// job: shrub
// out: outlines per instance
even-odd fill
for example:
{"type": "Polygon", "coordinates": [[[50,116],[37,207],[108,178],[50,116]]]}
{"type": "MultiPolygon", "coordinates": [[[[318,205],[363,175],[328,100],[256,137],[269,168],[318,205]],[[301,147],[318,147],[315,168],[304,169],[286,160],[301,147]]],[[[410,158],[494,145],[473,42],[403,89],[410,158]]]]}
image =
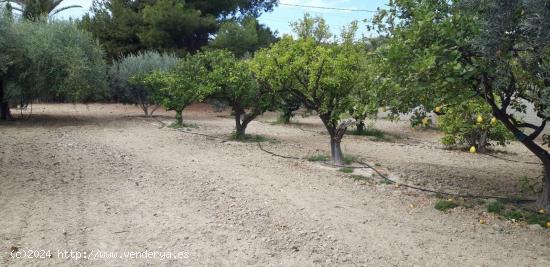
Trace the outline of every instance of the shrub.
{"type": "Polygon", "coordinates": [[[499,201],[494,201],[496,202],[492,202],[488,204],[487,205],[487,211],[493,213],[500,214],[504,211],[505,207],[503,203],[499,201]]]}
{"type": "Polygon", "coordinates": [[[345,173],[352,173],[354,172],[354,168],[350,167],[343,167],[338,170],[339,171],[345,173]]]}
{"type": "Polygon", "coordinates": [[[152,96],[158,88],[148,86],[143,80],[148,75],[155,71],[166,71],[171,69],[177,64],[178,60],[176,56],[172,54],[162,54],[152,51],[149,51],[123,57],[119,60],[114,62],[109,71],[109,77],[111,92],[111,98],[119,102],[136,104],[144,111],[145,117],[153,114],[154,110],[150,111],[150,106],[158,103],[153,102],[152,96]]]}
{"type": "Polygon", "coordinates": [[[447,211],[454,208],[458,207],[458,204],[453,201],[449,200],[440,200],[436,203],[435,208],[436,209],[442,211],[447,211]]]}

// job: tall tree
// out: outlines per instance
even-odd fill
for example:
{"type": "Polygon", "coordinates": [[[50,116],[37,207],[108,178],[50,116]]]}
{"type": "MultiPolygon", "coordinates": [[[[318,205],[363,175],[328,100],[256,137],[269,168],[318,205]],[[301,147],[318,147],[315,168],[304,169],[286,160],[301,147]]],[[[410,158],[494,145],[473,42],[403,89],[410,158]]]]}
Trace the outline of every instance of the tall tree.
{"type": "Polygon", "coordinates": [[[215,38],[211,41],[210,46],[219,49],[226,49],[230,51],[240,58],[252,53],[261,48],[266,47],[277,40],[275,34],[267,26],[260,24],[256,18],[251,16],[238,20],[230,20],[222,23],[220,29],[217,33],[215,38]]]}
{"type": "Polygon", "coordinates": [[[95,0],[90,13],[84,16],[81,22],[83,28],[93,33],[106,48],[108,56],[113,59],[126,54],[150,49],[175,52],[182,54],[195,51],[208,43],[209,37],[217,31],[221,22],[243,16],[252,16],[256,17],[263,12],[271,10],[276,3],[276,0],[218,0],[214,1],[202,0],[141,0],[137,1],[125,0],[95,0]]]}
{"type": "Polygon", "coordinates": [[[24,17],[28,19],[37,19],[43,16],[52,16],[57,14],[63,11],[74,8],[83,8],[79,5],[72,5],[61,7],[60,6],[64,0],[1,0],[0,3],[4,2],[9,3],[14,10],[21,12],[24,17]]]}
{"type": "Polygon", "coordinates": [[[387,44],[380,49],[380,69],[386,79],[386,87],[393,96],[390,106],[396,111],[405,112],[418,105],[422,105],[430,109],[442,103],[449,105],[458,104],[474,97],[480,98],[490,106],[494,117],[503,123],[506,128],[528,149],[542,161],[545,172],[543,192],[538,200],[537,205],[541,208],[550,209],[550,154],[537,139],[544,129],[549,118],[550,66],[550,6],[546,0],[525,0],[517,1],[499,0],[477,1],[430,1],[399,0],[391,2],[389,10],[382,11],[377,18],[379,29],[387,33],[390,38],[387,44]],[[521,121],[516,114],[526,111],[526,103],[531,103],[541,121],[538,125],[521,121]]]}

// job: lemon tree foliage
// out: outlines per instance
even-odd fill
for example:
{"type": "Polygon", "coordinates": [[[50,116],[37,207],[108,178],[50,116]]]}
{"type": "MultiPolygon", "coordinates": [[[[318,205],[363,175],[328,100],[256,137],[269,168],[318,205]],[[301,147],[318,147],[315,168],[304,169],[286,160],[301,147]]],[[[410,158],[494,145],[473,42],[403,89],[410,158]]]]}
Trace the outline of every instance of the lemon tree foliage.
{"type": "Polygon", "coordinates": [[[548,74],[550,70],[549,56],[550,50],[550,10],[547,0],[500,1],[496,0],[482,1],[446,1],[442,0],[430,1],[398,0],[390,2],[389,8],[380,12],[374,21],[378,30],[389,37],[387,43],[379,49],[380,55],[380,71],[385,78],[384,87],[388,93],[394,96],[390,104],[393,112],[406,112],[417,106],[422,105],[430,110],[437,106],[452,106],[474,98],[480,99],[490,106],[492,114],[499,121],[527,148],[542,161],[546,173],[544,190],[536,204],[542,208],[550,209],[550,154],[536,139],[544,129],[548,120],[550,80],[548,74]],[[539,125],[521,121],[517,114],[526,111],[526,103],[532,104],[541,121],[539,125]]]}
{"type": "Polygon", "coordinates": [[[468,148],[475,147],[478,152],[485,152],[488,146],[493,145],[505,146],[514,136],[505,128],[503,124],[494,117],[491,110],[491,107],[480,99],[472,99],[472,100],[448,107],[443,109],[441,114],[438,118],[438,127],[446,134],[442,139],[442,143],[447,146],[467,146],[468,148]]]}
{"type": "MultiPolygon", "coordinates": [[[[342,164],[343,160],[341,148],[341,141],[348,127],[353,124],[353,120],[346,120],[341,118],[359,101],[369,102],[369,98],[361,99],[354,97],[355,91],[364,88],[360,78],[364,70],[362,63],[363,53],[352,43],[353,37],[342,40],[344,44],[331,43],[325,34],[326,25],[322,19],[318,18],[313,19],[306,15],[302,21],[295,24],[295,28],[300,29],[296,34],[300,37],[296,39],[290,36],[286,36],[268,49],[260,52],[263,69],[259,74],[262,80],[266,81],[273,89],[283,95],[288,94],[301,101],[306,108],[314,110],[318,113],[330,136],[331,151],[332,161],[337,164],[342,164]],[[286,81],[292,81],[292,86],[280,86],[286,81]]],[[[353,28],[348,34],[354,36],[353,28]]]]}
{"type": "Polygon", "coordinates": [[[151,106],[157,104],[153,101],[152,96],[157,88],[147,86],[143,82],[143,77],[155,71],[166,71],[177,65],[178,59],[174,54],[161,53],[149,51],[133,54],[123,57],[119,60],[113,62],[108,72],[111,92],[110,93],[110,98],[115,101],[119,102],[136,104],[141,108],[146,116],[152,115],[155,110],[150,108],[151,106]]]}
{"type": "Polygon", "coordinates": [[[213,98],[223,101],[231,107],[235,120],[236,131],[235,135],[237,139],[241,139],[245,137],[246,129],[249,123],[266,111],[274,108],[277,97],[268,85],[257,80],[253,71],[255,62],[251,60],[238,60],[231,52],[223,50],[206,52],[207,61],[206,66],[209,71],[208,76],[206,80],[210,87],[214,88],[213,98]]]}
{"type": "Polygon", "coordinates": [[[154,102],[159,104],[168,110],[172,110],[176,112],[176,125],[183,126],[183,112],[185,108],[195,102],[202,101],[212,93],[212,89],[205,81],[208,75],[207,69],[205,67],[205,55],[200,53],[195,55],[188,55],[179,60],[174,68],[165,71],[157,70],[146,76],[142,80],[142,84],[147,88],[151,88],[152,92],[151,98],[154,102]]]}

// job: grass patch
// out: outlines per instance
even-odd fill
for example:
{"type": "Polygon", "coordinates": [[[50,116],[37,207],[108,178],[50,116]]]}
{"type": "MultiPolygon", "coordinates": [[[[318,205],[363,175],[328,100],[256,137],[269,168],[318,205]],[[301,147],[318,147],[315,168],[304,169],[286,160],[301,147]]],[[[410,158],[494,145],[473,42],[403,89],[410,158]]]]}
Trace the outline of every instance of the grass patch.
{"type": "Polygon", "coordinates": [[[489,212],[498,214],[502,214],[505,208],[504,204],[500,201],[496,201],[489,203],[486,205],[488,213],[489,212]]]}
{"type": "Polygon", "coordinates": [[[385,140],[386,138],[385,133],[382,131],[378,129],[371,127],[366,127],[362,132],[358,132],[356,129],[351,131],[350,130],[350,134],[360,136],[364,136],[373,137],[376,139],[381,140],[385,140]]]}
{"type": "Polygon", "coordinates": [[[307,160],[311,162],[319,162],[328,161],[329,159],[330,158],[326,155],[322,155],[318,154],[319,155],[314,155],[307,157],[307,160]]]}
{"type": "Polygon", "coordinates": [[[436,204],[434,208],[438,210],[446,212],[447,211],[454,208],[458,207],[458,204],[453,201],[445,200],[439,200],[436,204]]]}
{"type": "MultiPolygon", "coordinates": [[[[312,155],[308,157],[307,158],[308,161],[315,162],[326,162],[330,160],[330,158],[328,155],[316,154],[317,155],[312,155]]],[[[346,165],[350,165],[357,161],[357,156],[349,155],[344,155],[343,158],[343,163],[346,165]]]]}
{"type": "Polygon", "coordinates": [[[498,215],[507,220],[519,221],[523,221],[529,224],[538,224],[544,227],[548,227],[546,223],[550,222],[550,216],[548,215],[514,209],[506,209],[505,204],[511,200],[498,200],[487,204],[487,211],[498,215]]]}
{"type": "Polygon", "coordinates": [[[345,173],[352,173],[354,172],[354,168],[350,167],[342,167],[344,168],[340,168],[338,171],[345,173]]]}
{"type": "Polygon", "coordinates": [[[236,132],[234,132],[230,135],[229,140],[233,141],[248,142],[263,142],[272,141],[272,140],[264,136],[258,135],[252,135],[246,134],[243,136],[237,136],[236,132]]]}
{"type": "Polygon", "coordinates": [[[542,214],[533,213],[529,212],[531,213],[527,213],[524,218],[527,223],[530,224],[538,224],[544,227],[548,227],[547,223],[550,222],[550,216],[542,214]]]}
{"type": "Polygon", "coordinates": [[[518,221],[524,219],[524,215],[523,212],[515,210],[512,210],[504,212],[503,217],[508,220],[513,220],[518,221]]]}
{"type": "Polygon", "coordinates": [[[343,163],[346,165],[350,165],[357,161],[357,156],[349,155],[344,155],[343,158],[343,163]]]}

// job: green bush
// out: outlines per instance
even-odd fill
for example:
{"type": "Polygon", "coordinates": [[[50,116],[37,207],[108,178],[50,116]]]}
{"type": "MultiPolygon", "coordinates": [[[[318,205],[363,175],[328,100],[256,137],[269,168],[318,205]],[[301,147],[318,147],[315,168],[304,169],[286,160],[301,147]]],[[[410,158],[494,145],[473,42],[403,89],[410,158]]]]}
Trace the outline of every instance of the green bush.
{"type": "Polygon", "coordinates": [[[144,78],[155,71],[166,71],[171,69],[178,63],[178,58],[172,54],[162,54],[152,51],[149,51],[123,57],[119,60],[114,62],[109,71],[109,79],[111,91],[111,98],[116,101],[137,104],[144,111],[145,116],[152,115],[154,110],[150,112],[150,106],[156,104],[151,97],[158,88],[149,86],[144,82],[144,78]]]}
{"type": "Polygon", "coordinates": [[[458,207],[458,204],[453,201],[449,200],[440,200],[436,203],[435,208],[436,209],[442,211],[447,211],[454,208],[458,207]]]}
{"type": "Polygon", "coordinates": [[[449,106],[444,109],[444,114],[438,117],[438,125],[445,135],[442,139],[442,143],[447,146],[465,146],[470,147],[475,146],[478,152],[484,152],[488,146],[497,145],[504,146],[514,137],[505,127],[502,123],[494,118],[491,112],[491,108],[486,104],[479,100],[471,100],[455,106],[449,106]]]}
{"type": "Polygon", "coordinates": [[[503,203],[499,201],[493,201],[495,202],[488,203],[487,206],[487,211],[493,213],[500,214],[504,211],[505,207],[503,203]]]}
{"type": "Polygon", "coordinates": [[[352,173],[354,172],[354,168],[350,167],[343,167],[338,170],[339,171],[345,173],[352,173]]]}

